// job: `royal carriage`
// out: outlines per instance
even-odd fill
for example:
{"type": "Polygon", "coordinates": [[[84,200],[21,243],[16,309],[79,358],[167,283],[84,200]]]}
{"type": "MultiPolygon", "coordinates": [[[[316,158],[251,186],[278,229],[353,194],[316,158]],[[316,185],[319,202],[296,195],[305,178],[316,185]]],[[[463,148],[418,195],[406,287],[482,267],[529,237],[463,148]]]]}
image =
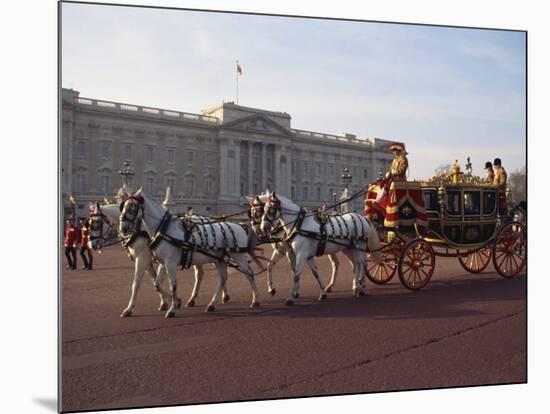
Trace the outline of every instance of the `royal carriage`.
{"type": "Polygon", "coordinates": [[[470,174],[459,173],[435,177],[426,182],[410,181],[394,181],[388,186],[383,181],[371,184],[365,199],[365,215],[378,224],[382,245],[382,261],[379,265],[367,259],[367,276],[373,283],[382,284],[388,283],[397,272],[403,285],[412,290],[419,290],[428,283],[434,273],[436,256],[457,258],[464,269],[472,273],[481,273],[493,261],[495,269],[502,277],[511,278],[520,273],[526,266],[526,226],[518,220],[517,208],[509,209],[501,191],[496,185],[488,184],[470,174]],[[384,197],[380,197],[381,190],[388,192],[384,197]]]}

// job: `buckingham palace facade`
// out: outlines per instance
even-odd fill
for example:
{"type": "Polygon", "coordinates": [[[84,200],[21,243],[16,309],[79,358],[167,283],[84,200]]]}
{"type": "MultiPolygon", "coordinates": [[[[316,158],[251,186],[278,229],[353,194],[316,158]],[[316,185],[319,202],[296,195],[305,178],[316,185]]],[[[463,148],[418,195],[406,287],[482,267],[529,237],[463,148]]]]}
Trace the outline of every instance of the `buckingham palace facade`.
{"type": "MultiPolygon", "coordinates": [[[[81,216],[86,215],[89,202],[113,200],[124,179],[119,173],[126,160],[133,171],[133,177],[127,177],[130,190],[140,188],[160,202],[164,201],[168,186],[171,194],[169,207],[172,212],[178,214],[185,212],[188,207],[201,214],[225,214],[241,210],[247,205],[246,196],[259,193],[268,188],[288,197],[303,207],[315,207],[338,200],[343,185],[342,174],[345,167],[352,177],[349,183],[349,193],[357,191],[378,178],[381,171],[387,171],[393,157],[387,148],[390,141],[376,138],[358,139],[355,135],[347,133],[336,135],[291,129],[291,116],[286,113],[253,108],[226,102],[196,114],[82,97],[77,90],[62,89],[61,149],[62,165],[61,185],[64,207],[72,203],[74,214],[81,216]]],[[[349,208],[361,211],[362,202],[358,198],[349,208]]]]}

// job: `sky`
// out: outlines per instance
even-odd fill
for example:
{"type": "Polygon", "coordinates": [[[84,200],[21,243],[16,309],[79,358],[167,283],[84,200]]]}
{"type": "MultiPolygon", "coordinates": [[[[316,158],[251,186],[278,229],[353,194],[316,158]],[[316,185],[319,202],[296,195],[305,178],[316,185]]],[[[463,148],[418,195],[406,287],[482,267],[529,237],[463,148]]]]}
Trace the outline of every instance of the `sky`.
{"type": "Polygon", "coordinates": [[[470,155],[475,174],[482,175],[485,161],[500,157],[509,173],[524,166],[526,156],[525,33],[519,32],[251,15],[63,3],[62,8],[62,87],[80,90],[81,96],[196,113],[225,101],[236,100],[236,59],[244,71],[239,78],[239,104],[262,109],[287,112],[291,115],[293,128],[332,134],[347,132],[362,138],[373,137],[405,142],[409,156],[409,179],[430,178],[438,166],[458,160],[463,166],[470,155]]]}

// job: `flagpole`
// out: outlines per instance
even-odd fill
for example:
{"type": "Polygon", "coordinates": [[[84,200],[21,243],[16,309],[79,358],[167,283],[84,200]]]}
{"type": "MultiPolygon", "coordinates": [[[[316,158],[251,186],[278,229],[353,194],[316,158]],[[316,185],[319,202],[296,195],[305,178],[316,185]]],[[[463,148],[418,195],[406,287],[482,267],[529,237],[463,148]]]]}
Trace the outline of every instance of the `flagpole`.
{"type": "Polygon", "coordinates": [[[236,67],[236,100],[236,104],[238,105],[239,98],[238,91],[238,79],[239,75],[238,70],[238,59],[236,62],[237,66],[236,67]]]}

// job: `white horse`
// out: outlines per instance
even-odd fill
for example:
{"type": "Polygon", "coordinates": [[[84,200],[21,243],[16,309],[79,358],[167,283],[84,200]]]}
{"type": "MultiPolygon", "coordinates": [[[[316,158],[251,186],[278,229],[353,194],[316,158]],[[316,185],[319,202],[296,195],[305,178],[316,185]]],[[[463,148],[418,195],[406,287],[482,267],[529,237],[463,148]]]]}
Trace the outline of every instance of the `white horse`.
{"type": "Polygon", "coordinates": [[[234,223],[218,222],[202,226],[197,226],[191,223],[189,228],[184,230],[179,227],[177,219],[170,215],[168,211],[142,193],[141,189],[122,202],[119,227],[121,234],[126,236],[132,232],[141,220],[144,229],[152,240],[150,247],[156,260],[164,266],[169,278],[172,302],[164,317],[174,317],[177,306],[177,291],[176,268],[186,253],[188,262],[193,265],[203,265],[209,263],[214,263],[218,272],[219,282],[217,290],[205,311],[213,311],[219,301],[227,279],[227,259],[230,258],[235,261],[238,270],[243,273],[251,286],[252,294],[251,308],[259,306],[257,299],[257,290],[254,279],[254,274],[247,261],[247,253],[252,255],[250,249],[255,247],[243,227],[234,223]]]}
{"type": "MultiPolygon", "coordinates": [[[[281,241],[270,244],[274,250],[266,268],[267,276],[268,293],[272,296],[276,294],[276,290],[273,285],[273,268],[282,257],[286,256],[292,268],[294,268],[295,259],[294,252],[287,242],[283,241],[284,235],[284,230],[281,226],[276,232],[271,232],[271,237],[281,237],[281,241]]],[[[265,210],[264,207],[267,198],[265,194],[261,194],[254,197],[247,197],[250,207],[250,217],[253,230],[258,234],[260,229],[261,220],[265,210]]],[[[311,268],[311,263],[316,264],[308,260],[308,265],[310,265],[310,269],[320,286],[325,292],[329,293],[335,282],[339,265],[339,261],[336,254],[328,254],[332,269],[331,282],[325,287],[323,287],[317,267],[311,268]]],[[[320,299],[322,300],[326,298],[326,294],[321,294],[320,299]]]]}
{"type": "MultiPolygon", "coordinates": [[[[165,311],[168,309],[169,295],[161,286],[166,273],[162,265],[158,267],[158,272],[154,269],[152,256],[147,244],[149,239],[146,234],[139,233],[139,231],[131,235],[128,239],[124,241],[124,246],[129,257],[134,263],[134,277],[132,285],[131,296],[128,304],[120,316],[123,317],[128,317],[132,315],[132,311],[135,306],[137,295],[144,273],[147,272],[151,278],[154,286],[160,297],[160,302],[159,311],[165,311]]],[[[101,250],[106,242],[109,232],[113,229],[118,230],[120,210],[119,209],[119,204],[112,204],[100,206],[98,202],[90,205],[90,246],[95,250],[101,250]]],[[[178,299],[178,304],[182,302],[178,299]]]]}
{"type": "MultiPolygon", "coordinates": [[[[261,222],[260,229],[264,234],[269,235],[274,226],[280,222],[285,231],[287,240],[295,253],[294,283],[290,293],[286,300],[286,305],[292,305],[299,294],[300,279],[305,263],[315,266],[314,257],[318,254],[320,240],[324,239],[326,244],[321,254],[332,254],[341,251],[348,257],[353,269],[353,292],[355,296],[361,296],[366,294],[363,287],[363,282],[365,274],[364,267],[365,256],[367,245],[371,252],[371,256],[377,264],[382,260],[379,253],[380,245],[379,239],[374,226],[365,217],[355,213],[329,215],[324,228],[326,233],[321,235],[321,225],[316,220],[313,213],[307,212],[291,201],[284,197],[268,192],[266,196],[265,210],[261,222]]],[[[325,292],[322,288],[321,295],[325,292]]]]}

